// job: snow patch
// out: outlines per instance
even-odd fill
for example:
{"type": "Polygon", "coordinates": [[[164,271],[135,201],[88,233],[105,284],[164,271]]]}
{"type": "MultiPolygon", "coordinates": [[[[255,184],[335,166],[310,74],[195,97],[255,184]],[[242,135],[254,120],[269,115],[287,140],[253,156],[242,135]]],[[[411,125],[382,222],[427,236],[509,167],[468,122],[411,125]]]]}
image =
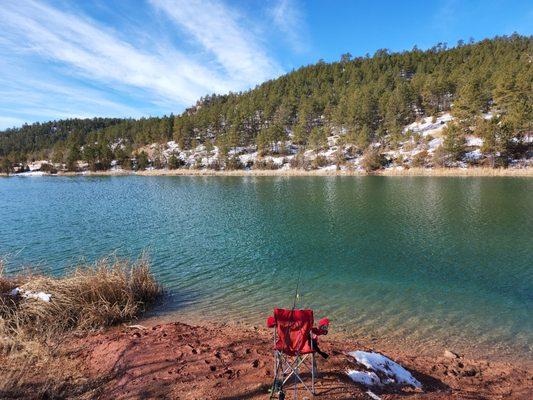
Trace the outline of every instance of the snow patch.
{"type": "Polygon", "coordinates": [[[424,136],[432,135],[433,136],[441,131],[445,127],[447,122],[454,120],[450,113],[446,113],[441,116],[437,117],[435,122],[432,123],[433,117],[424,117],[421,121],[415,122],[406,126],[403,131],[404,133],[410,130],[410,131],[421,134],[424,136]]]}
{"type": "Polygon", "coordinates": [[[473,161],[481,159],[483,156],[483,155],[479,149],[476,149],[476,150],[465,153],[464,157],[465,157],[466,160],[473,160],[473,161]]]}
{"type": "Polygon", "coordinates": [[[18,173],[17,176],[27,177],[40,176],[44,176],[45,174],[45,172],[41,171],[30,171],[26,172],[18,173]]]}
{"type": "MultiPolygon", "coordinates": [[[[400,365],[383,355],[374,352],[356,351],[348,352],[348,355],[354,358],[359,363],[375,374],[371,375],[367,371],[366,377],[361,374],[354,374],[354,372],[361,372],[352,370],[347,372],[351,379],[353,376],[360,380],[367,380],[372,382],[375,380],[374,375],[378,377],[379,384],[384,385],[388,385],[389,384],[403,386],[407,385],[416,388],[421,388],[422,386],[420,382],[412,376],[410,372],[400,365]]],[[[377,385],[373,383],[372,385],[377,385]]]]}
{"type": "Polygon", "coordinates": [[[481,147],[483,144],[483,139],[473,136],[468,136],[466,139],[466,145],[468,146],[477,147],[481,147]]]}
{"type": "Polygon", "coordinates": [[[432,152],[437,148],[443,144],[443,139],[441,138],[437,138],[432,140],[428,143],[429,150],[428,148],[428,152],[432,152]]]}
{"type": "Polygon", "coordinates": [[[19,295],[24,298],[30,298],[40,300],[46,302],[50,302],[51,296],[51,294],[45,293],[41,291],[42,292],[35,292],[27,290],[22,289],[18,287],[13,289],[12,289],[10,293],[9,294],[14,297],[19,296],[19,295]]]}
{"type": "Polygon", "coordinates": [[[346,372],[350,379],[357,383],[361,384],[365,386],[381,386],[381,381],[379,377],[373,372],[362,371],[354,370],[349,370],[346,372]]]}

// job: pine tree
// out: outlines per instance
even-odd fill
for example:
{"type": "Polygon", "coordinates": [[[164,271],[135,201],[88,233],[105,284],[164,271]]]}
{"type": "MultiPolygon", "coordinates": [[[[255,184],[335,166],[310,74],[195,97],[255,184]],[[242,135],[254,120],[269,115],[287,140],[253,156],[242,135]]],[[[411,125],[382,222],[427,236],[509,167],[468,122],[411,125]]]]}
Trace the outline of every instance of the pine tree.
{"type": "Polygon", "coordinates": [[[177,169],[181,166],[183,165],[183,161],[177,157],[176,156],[175,154],[171,154],[168,160],[168,168],[171,169],[177,169]]]}
{"type": "Polygon", "coordinates": [[[444,140],[443,143],[443,150],[449,155],[452,160],[456,161],[461,159],[465,152],[466,139],[463,130],[455,123],[449,123],[443,131],[444,140]]]}
{"type": "Polygon", "coordinates": [[[454,101],[452,109],[452,113],[464,126],[469,127],[481,113],[487,110],[488,104],[488,96],[480,80],[476,78],[469,78],[460,88],[456,98],[454,101]]]}
{"type": "Polygon", "coordinates": [[[137,166],[136,169],[139,170],[144,170],[149,166],[149,162],[147,153],[143,150],[137,155],[136,160],[137,161],[136,166],[137,166]]]}
{"type": "Polygon", "coordinates": [[[323,127],[321,127],[317,126],[312,129],[310,134],[309,141],[310,146],[318,152],[320,149],[327,145],[327,135],[323,127]]]}

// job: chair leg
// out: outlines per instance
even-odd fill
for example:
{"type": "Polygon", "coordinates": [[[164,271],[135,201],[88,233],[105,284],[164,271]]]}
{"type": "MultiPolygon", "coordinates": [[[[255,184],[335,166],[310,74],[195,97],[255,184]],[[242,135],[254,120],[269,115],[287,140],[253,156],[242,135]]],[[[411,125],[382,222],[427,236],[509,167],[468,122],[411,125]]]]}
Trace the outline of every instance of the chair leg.
{"type": "Polygon", "coordinates": [[[270,400],[277,398],[281,400],[284,399],[283,386],[285,382],[285,375],[283,363],[284,362],[283,355],[279,351],[275,351],[275,359],[274,382],[271,391],[270,400]]]}
{"type": "Polygon", "coordinates": [[[316,394],[315,387],[316,368],[316,364],[315,353],[312,353],[312,364],[311,368],[312,382],[312,392],[314,396],[316,394]]]}

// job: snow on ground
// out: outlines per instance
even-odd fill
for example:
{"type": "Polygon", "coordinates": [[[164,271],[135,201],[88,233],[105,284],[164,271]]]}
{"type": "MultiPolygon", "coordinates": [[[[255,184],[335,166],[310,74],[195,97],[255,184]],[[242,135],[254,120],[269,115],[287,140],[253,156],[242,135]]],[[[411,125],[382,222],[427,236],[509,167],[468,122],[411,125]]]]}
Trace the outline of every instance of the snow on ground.
{"type": "Polygon", "coordinates": [[[256,163],[258,156],[258,152],[252,152],[254,153],[244,154],[240,155],[239,158],[240,162],[245,165],[250,162],[256,163]]]}
{"type": "Polygon", "coordinates": [[[279,157],[269,157],[270,161],[271,159],[273,163],[279,166],[283,165],[284,161],[285,161],[285,157],[281,156],[277,156],[279,157]]]}
{"type": "Polygon", "coordinates": [[[483,155],[480,150],[481,149],[476,149],[476,150],[465,153],[465,159],[471,161],[476,161],[482,158],[483,156],[483,155]]]}
{"type": "MultiPolygon", "coordinates": [[[[354,145],[341,145],[341,135],[345,133],[344,128],[331,127],[331,133],[327,138],[327,147],[319,151],[304,148],[289,141],[281,141],[274,144],[272,150],[274,154],[282,153],[287,155],[271,155],[260,157],[255,145],[234,147],[228,151],[228,157],[237,157],[244,166],[248,167],[260,160],[273,163],[280,169],[291,169],[289,161],[297,155],[302,155],[306,163],[314,161],[318,156],[326,158],[328,165],[319,169],[324,170],[331,170],[335,169],[337,154],[343,154],[345,161],[339,169],[343,170],[352,169],[362,170],[361,164],[362,158],[359,150],[353,151],[354,145]]],[[[443,145],[442,131],[448,122],[454,119],[448,112],[438,117],[425,117],[404,127],[403,132],[411,131],[418,134],[419,136],[411,136],[397,146],[389,147],[387,141],[370,143],[373,147],[381,151],[391,163],[386,169],[401,169],[402,163],[409,163],[419,152],[426,151],[429,155],[433,155],[436,149],[443,145]],[[420,136],[425,138],[420,141],[420,136]]],[[[173,155],[182,160],[185,164],[184,168],[201,167],[207,168],[216,161],[223,169],[224,161],[217,146],[213,146],[210,152],[203,143],[193,149],[187,150],[180,149],[177,141],[170,141],[161,144],[153,143],[143,148],[152,159],[158,152],[166,162],[173,155]]],[[[461,162],[457,162],[453,166],[466,167],[468,163],[477,162],[485,158],[480,149],[483,144],[483,139],[469,134],[466,138],[466,146],[468,151],[461,162]]],[[[44,163],[51,164],[60,171],[64,170],[65,166],[61,164],[54,164],[50,161],[42,160],[37,160],[28,164],[29,172],[16,173],[21,176],[35,176],[48,175],[40,170],[44,163]]],[[[117,160],[112,160],[110,172],[115,173],[124,173],[117,160]]],[[[530,165],[533,161],[526,157],[524,160],[511,160],[511,165],[530,165]]],[[[78,169],[84,175],[88,169],[87,162],[78,161],[78,169]]],[[[526,135],[522,142],[526,144],[533,143],[533,135],[526,135]]],[[[492,118],[493,113],[487,113],[482,116],[486,119],[492,118]]],[[[123,145],[120,140],[113,144],[115,148],[123,145]]],[[[19,165],[19,169],[23,169],[24,165],[19,165]]],[[[515,138],[515,142],[521,141],[515,138]]],[[[154,169],[151,165],[148,169],[154,169]]]]}
{"type": "Polygon", "coordinates": [[[379,377],[373,372],[362,371],[354,370],[349,370],[345,373],[355,382],[361,384],[365,386],[381,386],[381,381],[379,377]]]}
{"type": "Polygon", "coordinates": [[[28,177],[37,176],[42,176],[46,174],[42,171],[29,171],[27,172],[18,173],[17,176],[24,176],[28,177]]]}
{"type": "Polygon", "coordinates": [[[437,138],[432,140],[428,143],[428,152],[434,152],[436,148],[437,148],[443,144],[443,139],[441,138],[437,138]]]}
{"type": "Polygon", "coordinates": [[[473,136],[467,136],[466,139],[466,145],[468,146],[477,147],[481,147],[483,144],[483,139],[473,136]]]}
{"type": "Polygon", "coordinates": [[[371,385],[387,385],[410,386],[417,388],[423,387],[420,382],[412,376],[412,374],[399,364],[379,353],[362,351],[352,351],[347,354],[354,358],[357,362],[371,371],[365,373],[361,371],[351,370],[347,372],[348,376],[358,383],[362,383],[362,381],[374,382],[377,376],[379,384],[371,383],[371,385]]]}
{"type": "Polygon", "coordinates": [[[332,158],[338,150],[338,146],[334,145],[335,146],[331,147],[324,151],[320,151],[318,154],[327,158],[332,158]]]}
{"type": "Polygon", "coordinates": [[[10,293],[9,294],[14,297],[19,296],[19,295],[24,298],[30,298],[40,300],[45,302],[49,302],[52,294],[48,294],[43,292],[35,292],[22,289],[18,287],[13,289],[12,289],[10,293]]]}
{"type": "Polygon", "coordinates": [[[28,167],[30,171],[39,171],[41,168],[43,163],[44,164],[48,162],[49,161],[43,160],[39,160],[41,161],[36,161],[28,164],[28,167]]]}
{"type": "Polygon", "coordinates": [[[448,121],[454,120],[450,113],[446,113],[441,116],[437,117],[435,122],[432,123],[433,117],[426,117],[421,120],[408,125],[404,128],[403,132],[411,131],[413,132],[422,134],[424,137],[429,135],[434,136],[438,133],[440,133],[445,126],[448,121]]]}
{"type": "Polygon", "coordinates": [[[332,135],[327,138],[328,147],[332,147],[336,145],[337,144],[340,137],[339,135],[332,135]]]}

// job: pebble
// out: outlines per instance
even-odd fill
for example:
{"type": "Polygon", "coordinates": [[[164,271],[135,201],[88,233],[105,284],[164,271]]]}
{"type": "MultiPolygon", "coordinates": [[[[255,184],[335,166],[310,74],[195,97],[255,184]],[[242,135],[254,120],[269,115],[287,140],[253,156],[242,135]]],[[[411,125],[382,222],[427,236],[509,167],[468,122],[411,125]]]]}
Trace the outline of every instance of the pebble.
{"type": "Polygon", "coordinates": [[[447,349],[445,349],[443,354],[444,356],[444,357],[452,359],[459,358],[460,356],[458,354],[451,351],[447,349]]]}

